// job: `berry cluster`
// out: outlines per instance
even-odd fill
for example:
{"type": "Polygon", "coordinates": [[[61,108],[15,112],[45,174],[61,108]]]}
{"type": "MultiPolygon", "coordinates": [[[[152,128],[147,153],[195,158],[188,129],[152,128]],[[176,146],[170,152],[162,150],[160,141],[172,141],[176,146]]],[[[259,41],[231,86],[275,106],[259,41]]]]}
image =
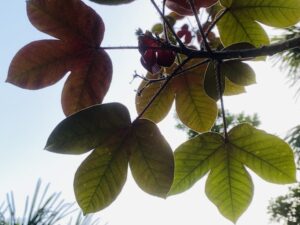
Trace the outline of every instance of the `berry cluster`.
{"type": "Polygon", "coordinates": [[[167,49],[163,49],[162,44],[162,42],[154,37],[153,36],[150,32],[146,32],[145,34],[140,35],[138,39],[139,43],[139,51],[141,54],[141,63],[144,67],[146,69],[152,74],[156,73],[160,71],[161,67],[170,67],[174,62],[176,55],[172,50],[167,49]]]}

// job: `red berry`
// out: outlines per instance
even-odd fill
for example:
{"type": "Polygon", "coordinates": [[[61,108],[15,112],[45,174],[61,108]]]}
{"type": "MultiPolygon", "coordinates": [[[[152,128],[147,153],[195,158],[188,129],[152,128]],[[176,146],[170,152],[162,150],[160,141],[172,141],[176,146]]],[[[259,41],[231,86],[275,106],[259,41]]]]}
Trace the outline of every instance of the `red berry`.
{"type": "Polygon", "coordinates": [[[189,30],[189,28],[188,24],[184,24],[181,28],[181,30],[189,30]]]}
{"type": "Polygon", "coordinates": [[[164,67],[169,67],[174,63],[176,55],[173,51],[169,50],[165,50],[161,49],[163,50],[158,50],[157,53],[157,64],[164,67]]]}
{"type": "Polygon", "coordinates": [[[177,32],[177,36],[180,38],[182,38],[184,36],[185,32],[181,30],[180,30],[177,32]]]}
{"type": "Polygon", "coordinates": [[[147,64],[147,65],[152,66],[155,64],[156,64],[156,52],[151,49],[147,49],[149,50],[146,50],[144,54],[143,53],[142,57],[147,64]]]}
{"type": "Polygon", "coordinates": [[[186,31],[184,42],[185,44],[189,44],[192,40],[192,35],[190,31],[188,31],[187,33],[186,31]]]}

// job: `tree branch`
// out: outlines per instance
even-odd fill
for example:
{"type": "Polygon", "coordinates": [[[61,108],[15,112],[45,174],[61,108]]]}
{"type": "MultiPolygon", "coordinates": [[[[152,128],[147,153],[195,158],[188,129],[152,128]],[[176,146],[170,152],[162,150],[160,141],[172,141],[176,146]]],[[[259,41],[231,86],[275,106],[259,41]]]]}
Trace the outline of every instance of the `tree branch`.
{"type": "MultiPolygon", "coordinates": [[[[281,52],[295,48],[300,48],[300,36],[289,40],[257,48],[244,49],[240,50],[232,50],[216,51],[212,51],[212,57],[208,51],[198,50],[187,48],[182,49],[181,47],[165,43],[161,43],[161,47],[148,47],[154,49],[168,49],[173,51],[177,53],[183,54],[190,58],[211,58],[215,60],[230,60],[239,59],[241,60],[255,57],[264,56],[271,56],[277,53],[281,52]]],[[[100,49],[109,50],[137,49],[137,46],[121,46],[117,47],[100,47],[100,49]]]]}

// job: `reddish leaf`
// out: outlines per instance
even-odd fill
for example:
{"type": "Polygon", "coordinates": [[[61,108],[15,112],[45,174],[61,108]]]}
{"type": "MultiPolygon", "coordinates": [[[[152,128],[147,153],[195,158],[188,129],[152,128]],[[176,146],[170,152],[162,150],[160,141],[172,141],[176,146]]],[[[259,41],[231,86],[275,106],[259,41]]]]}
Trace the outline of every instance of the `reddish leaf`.
{"type": "Polygon", "coordinates": [[[29,19],[34,26],[41,31],[60,39],[69,42],[78,42],[89,46],[98,47],[102,41],[105,28],[101,17],[92,9],[81,1],[77,0],[27,0],[27,12],[29,19]]]}
{"type": "Polygon", "coordinates": [[[27,45],[20,50],[13,59],[10,65],[7,79],[6,81],[11,83],[17,86],[28,89],[39,89],[51,85],[55,83],[63,77],[68,71],[68,67],[71,67],[71,64],[77,64],[74,60],[74,54],[75,48],[67,44],[57,40],[43,40],[33,42],[27,45]]]}
{"type": "Polygon", "coordinates": [[[21,49],[16,55],[10,65],[7,81],[20,87],[28,89],[39,89],[54,84],[64,76],[67,72],[72,71],[65,85],[62,96],[62,103],[65,114],[68,115],[87,107],[97,103],[101,103],[109,87],[112,75],[112,64],[110,58],[103,50],[99,50],[99,46],[103,38],[105,28],[101,17],[92,9],[79,0],[27,0],[27,7],[28,16],[32,24],[38,29],[61,40],[46,40],[33,42],[21,49]]]}
{"type": "Polygon", "coordinates": [[[63,89],[62,98],[62,104],[63,110],[66,115],[69,115],[82,109],[95,104],[101,103],[109,88],[111,80],[112,74],[112,64],[110,59],[106,52],[102,50],[96,51],[89,51],[86,55],[86,64],[79,69],[72,72],[67,80],[63,89]]]}

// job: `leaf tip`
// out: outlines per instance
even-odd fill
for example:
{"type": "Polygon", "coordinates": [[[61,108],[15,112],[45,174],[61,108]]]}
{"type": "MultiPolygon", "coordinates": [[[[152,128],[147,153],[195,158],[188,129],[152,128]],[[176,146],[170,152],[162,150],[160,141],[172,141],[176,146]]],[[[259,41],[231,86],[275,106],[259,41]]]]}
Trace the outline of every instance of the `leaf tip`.
{"type": "Polygon", "coordinates": [[[44,150],[49,151],[53,150],[52,149],[52,145],[50,144],[49,146],[48,142],[44,148],[44,150]]]}
{"type": "Polygon", "coordinates": [[[11,81],[8,76],[5,81],[7,83],[11,83],[11,81]]]}

